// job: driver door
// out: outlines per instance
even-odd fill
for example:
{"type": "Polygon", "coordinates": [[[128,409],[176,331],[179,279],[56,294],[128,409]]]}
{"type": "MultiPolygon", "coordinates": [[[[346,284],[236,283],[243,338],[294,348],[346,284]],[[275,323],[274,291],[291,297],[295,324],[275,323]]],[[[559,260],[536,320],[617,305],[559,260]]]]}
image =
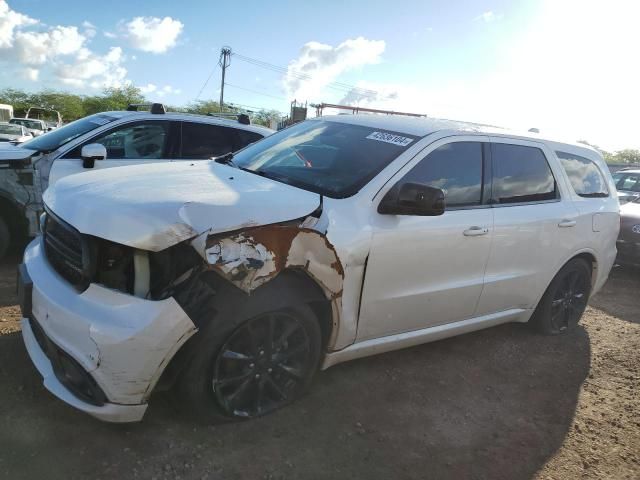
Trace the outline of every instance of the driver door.
{"type": "Polygon", "coordinates": [[[54,184],[58,179],[73,174],[99,169],[153,162],[168,161],[171,156],[171,147],[174,142],[170,141],[170,130],[171,122],[164,120],[141,120],[120,125],[85,141],[53,162],[49,178],[49,185],[54,184]],[[107,156],[105,160],[96,160],[93,167],[84,167],[81,155],[82,146],[93,143],[101,144],[106,148],[107,156]]]}
{"type": "Polygon", "coordinates": [[[441,140],[432,144],[408,172],[403,171],[389,183],[413,182],[443,189],[445,196],[445,212],[439,216],[392,215],[375,212],[372,218],[372,241],[363,288],[357,342],[426,328],[467,319],[473,318],[483,288],[485,272],[493,236],[493,212],[488,203],[489,159],[487,137],[473,136],[441,140]]]}

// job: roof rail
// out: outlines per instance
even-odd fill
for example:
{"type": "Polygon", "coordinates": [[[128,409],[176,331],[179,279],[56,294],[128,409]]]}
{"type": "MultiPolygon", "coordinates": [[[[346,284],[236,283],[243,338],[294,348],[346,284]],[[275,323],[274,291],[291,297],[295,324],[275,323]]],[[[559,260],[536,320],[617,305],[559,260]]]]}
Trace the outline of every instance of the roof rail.
{"type": "Polygon", "coordinates": [[[239,123],[245,125],[250,125],[250,118],[247,114],[241,113],[240,114],[234,113],[223,113],[213,112],[209,112],[205,115],[226,118],[236,118],[239,123]]]}
{"type": "Polygon", "coordinates": [[[139,107],[145,107],[149,108],[150,113],[155,114],[166,114],[166,109],[163,103],[141,103],[137,104],[129,104],[126,111],[138,111],[139,107]]]}

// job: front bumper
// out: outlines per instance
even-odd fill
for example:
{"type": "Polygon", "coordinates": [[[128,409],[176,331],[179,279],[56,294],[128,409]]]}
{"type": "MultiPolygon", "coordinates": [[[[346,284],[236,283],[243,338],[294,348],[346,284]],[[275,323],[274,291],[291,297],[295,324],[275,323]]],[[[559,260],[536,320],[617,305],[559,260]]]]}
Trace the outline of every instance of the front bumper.
{"type": "Polygon", "coordinates": [[[640,242],[632,242],[619,239],[617,243],[617,253],[616,263],[623,265],[640,266],[640,242]]]}
{"type": "Polygon", "coordinates": [[[195,325],[173,298],[157,301],[146,300],[93,284],[81,294],[54,271],[47,262],[38,237],[26,248],[23,267],[32,281],[31,310],[23,312],[37,322],[42,335],[81,368],[104,394],[105,400],[100,406],[87,402],[64,385],[55,374],[54,365],[39,343],[28,318],[22,320],[23,338],[30,357],[43,377],[45,387],[65,402],[102,420],[118,422],[139,421],[145,413],[148,398],[166,365],[182,345],[196,330],[195,325]]]}

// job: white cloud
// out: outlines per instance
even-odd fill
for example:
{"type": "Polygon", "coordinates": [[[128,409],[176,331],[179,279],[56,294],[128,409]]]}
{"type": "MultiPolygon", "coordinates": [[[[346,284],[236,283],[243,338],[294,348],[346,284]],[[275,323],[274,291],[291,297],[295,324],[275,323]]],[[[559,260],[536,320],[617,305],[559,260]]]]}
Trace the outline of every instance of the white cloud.
{"type": "Polygon", "coordinates": [[[29,67],[27,67],[22,70],[22,77],[27,80],[33,81],[37,81],[39,77],[39,73],[40,73],[38,69],[29,67]]]}
{"type": "Polygon", "coordinates": [[[0,0],[0,48],[7,48],[12,46],[16,30],[22,27],[36,24],[38,21],[27,16],[11,10],[5,0],[0,0]]]}
{"type": "Polygon", "coordinates": [[[44,32],[17,32],[14,39],[13,52],[21,63],[29,65],[41,65],[54,58],[63,55],[70,55],[80,51],[86,41],[86,37],[80,33],[76,26],[56,26],[44,32]]]}
{"type": "Polygon", "coordinates": [[[97,28],[92,23],[88,21],[83,21],[82,26],[84,29],[84,35],[88,38],[94,38],[97,33],[97,28]]]}
{"type": "Polygon", "coordinates": [[[135,17],[124,25],[127,37],[132,46],[143,51],[154,53],[163,53],[176,45],[176,42],[183,29],[183,23],[178,20],[168,17],[161,18],[155,17],[135,17]]]}
{"type": "Polygon", "coordinates": [[[117,38],[117,34],[113,32],[108,31],[104,31],[103,34],[106,38],[110,39],[114,39],[117,38]]]}
{"type": "Polygon", "coordinates": [[[43,75],[47,75],[48,84],[57,82],[81,88],[99,88],[120,86],[126,83],[127,70],[123,67],[124,57],[121,47],[113,47],[105,54],[96,53],[87,47],[88,40],[96,35],[97,29],[92,23],[85,21],[79,26],[48,26],[23,14],[10,10],[5,1],[0,0],[0,68],[11,69],[18,75],[30,81],[39,81],[43,75]]]}
{"type": "Polygon", "coordinates": [[[290,97],[302,100],[311,99],[321,93],[324,88],[341,74],[346,71],[367,65],[380,62],[381,56],[385,49],[385,41],[368,40],[362,37],[349,39],[334,47],[314,41],[309,42],[302,47],[299,57],[290,63],[284,81],[285,87],[290,97]]]}
{"type": "Polygon", "coordinates": [[[167,95],[177,95],[181,94],[181,90],[168,85],[160,87],[152,83],[147,83],[149,84],[139,87],[140,91],[145,95],[154,94],[152,95],[161,98],[167,95]]]}
{"type": "Polygon", "coordinates": [[[503,18],[503,14],[497,14],[492,11],[486,11],[476,17],[474,20],[481,20],[485,22],[486,23],[491,23],[491,22],[499,20],[503,18]]]}
{"type": "Polygon", "coordinates": [[[86,49],[82,49],[71,63],[59,63],[54,70],[56,76],[65,84],[80,87],[89,86],[93,88],[119,87],[128,82],[125,79],[127,71],[121,64],[123,57],[122,49],[119,47],[112,47],[106,55],[98,55],[86,49]]]}

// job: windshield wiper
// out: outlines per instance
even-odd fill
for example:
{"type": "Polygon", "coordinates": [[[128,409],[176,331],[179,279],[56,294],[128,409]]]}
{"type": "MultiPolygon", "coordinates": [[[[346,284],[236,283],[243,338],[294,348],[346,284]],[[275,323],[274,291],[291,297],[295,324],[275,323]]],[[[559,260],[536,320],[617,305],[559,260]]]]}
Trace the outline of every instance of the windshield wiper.
{"type": "Polygon", "coordinates": [[[233,160],[234,156],[235,155],[231,152],[218,157],[213,158],[216,163],[218,163],[233,166],[235,166],[233,160]]]}

